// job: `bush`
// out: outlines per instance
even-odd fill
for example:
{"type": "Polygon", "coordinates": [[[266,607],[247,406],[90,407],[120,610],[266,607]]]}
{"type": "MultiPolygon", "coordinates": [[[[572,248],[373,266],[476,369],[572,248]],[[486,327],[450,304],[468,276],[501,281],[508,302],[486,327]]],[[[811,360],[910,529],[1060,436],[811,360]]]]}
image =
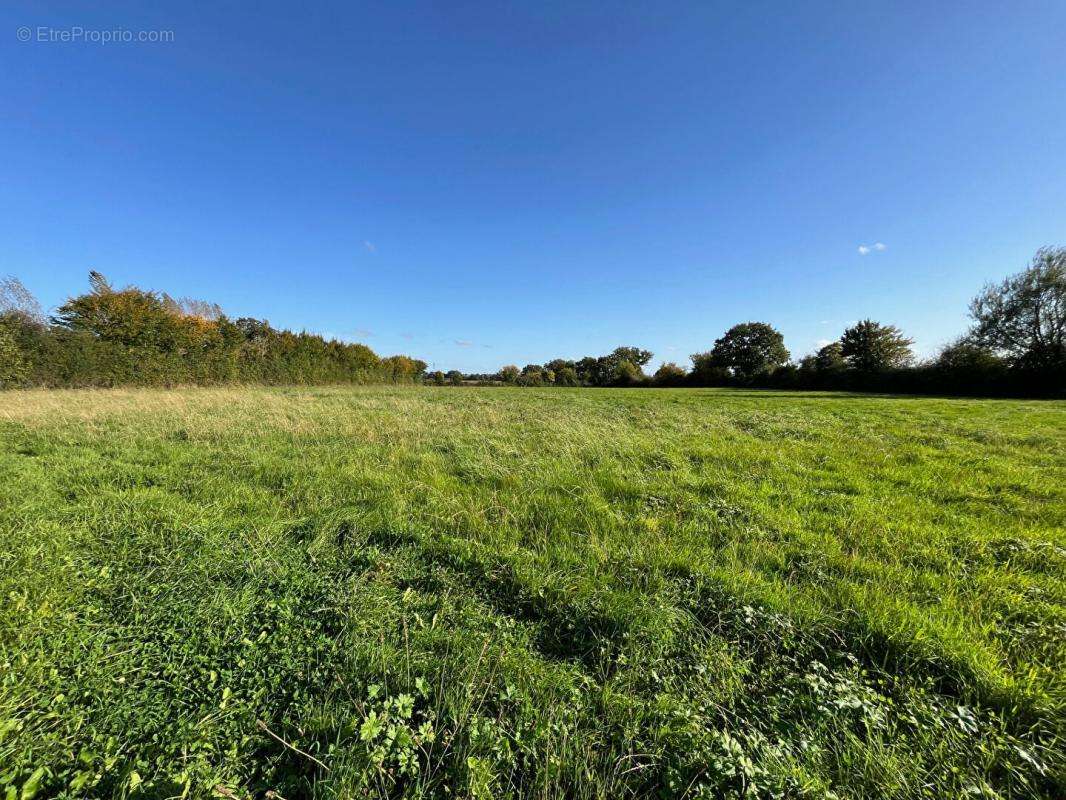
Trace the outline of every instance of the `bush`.
{"type": "Polygon", "coordinates": [[[23,355],[16,339],[11,330],[4,324],[0,324],[0,388],[7,388],[21,385],[27,378],[29,371],[29,366],[23,355]]]}
{"type": "Polygon", "coordinates": [[[0,282],[0,305],[5,333],[0,354],[3,386],[19,383],[48,386],[114,386],[126,384],[170,386],[180,384],[208,385],[241,382],[288,384],[414,382],[423,379],[426,363],[403,355],[381,359],[366,345],[327,340],[320,336],[273,329],[268,322],[249,318],[230,320],[213,304],[187,299],[178,300],[134,287],[115,290],[100,273],[90,273],[91,290],[62,304],[51,324],[45,323],[37,305],[14,278],[0,282]]]}

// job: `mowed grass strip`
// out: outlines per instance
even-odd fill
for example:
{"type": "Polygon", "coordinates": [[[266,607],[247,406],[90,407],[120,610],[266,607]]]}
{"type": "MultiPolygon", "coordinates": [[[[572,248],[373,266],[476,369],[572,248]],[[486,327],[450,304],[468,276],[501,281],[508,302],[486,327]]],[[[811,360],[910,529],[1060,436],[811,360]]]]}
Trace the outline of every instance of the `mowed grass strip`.
{"type": "Polygon", "coordinates": [[[718,390],[537,390],[369,387],[8,392],[0,397],[0,788],[9,797],[423,797],[1061,797],[1066,789],[1066,403],[952,400],[718,390]]]}

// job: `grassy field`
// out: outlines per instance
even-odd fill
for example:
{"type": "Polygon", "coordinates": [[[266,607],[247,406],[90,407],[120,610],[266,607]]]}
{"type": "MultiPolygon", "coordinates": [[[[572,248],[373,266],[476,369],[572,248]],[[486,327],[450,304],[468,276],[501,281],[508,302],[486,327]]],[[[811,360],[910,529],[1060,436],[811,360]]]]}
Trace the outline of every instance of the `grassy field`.
{"type": "Polygon", "coordinates": [[[715,390],[254,389],[15,392],[0,395],[0,791],[10,800],[49,796],[286,798],[325,797],[1066,797],[1066,403],[948,400],[715,390]]]}

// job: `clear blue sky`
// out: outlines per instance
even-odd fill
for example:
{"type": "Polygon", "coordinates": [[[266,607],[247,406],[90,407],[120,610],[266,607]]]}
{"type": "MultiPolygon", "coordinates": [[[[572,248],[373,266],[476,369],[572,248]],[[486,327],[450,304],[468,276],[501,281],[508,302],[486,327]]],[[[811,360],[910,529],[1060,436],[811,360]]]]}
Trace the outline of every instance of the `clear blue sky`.
{"type": "Polygon", "coordinates": [[[738,3],[500,2],[260,3],[8,3],[0,5],[0,274],[18,275],[48,308],[84,289],[90,267],[124,283],[217,301],[231,314],[366,342],[380,353],[410,352],[440,367],[476,371],[638,345],[683,363],[739,320],[771,321],[797,357],[839,334],[846,322],[866,316],[900,325],[926,354],[966,327],[965,304],[983,283],[1020,269],[1041,244],[1066,244],[1066,3],[738,3]],[[39,28],[174,31],[170,43],[39,42],[39,28]],[[19,26],[31,28],[31,42],[18,41],[19,26]]]}

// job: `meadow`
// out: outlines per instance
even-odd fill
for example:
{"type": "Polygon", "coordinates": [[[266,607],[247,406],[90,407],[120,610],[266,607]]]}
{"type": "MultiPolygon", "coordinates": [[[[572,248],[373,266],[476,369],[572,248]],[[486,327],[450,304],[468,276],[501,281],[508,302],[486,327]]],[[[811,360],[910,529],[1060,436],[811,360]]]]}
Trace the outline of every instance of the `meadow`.
{"type": "Polygon", "coordinates": [[[627,797],[1052,798],[1066,795],[1066,402],[942,399],[764,391],[354,387],[8,392],[0,395],[0,791],[10,800],[38,797],[195,798],[622,798],[627,797]]]}

